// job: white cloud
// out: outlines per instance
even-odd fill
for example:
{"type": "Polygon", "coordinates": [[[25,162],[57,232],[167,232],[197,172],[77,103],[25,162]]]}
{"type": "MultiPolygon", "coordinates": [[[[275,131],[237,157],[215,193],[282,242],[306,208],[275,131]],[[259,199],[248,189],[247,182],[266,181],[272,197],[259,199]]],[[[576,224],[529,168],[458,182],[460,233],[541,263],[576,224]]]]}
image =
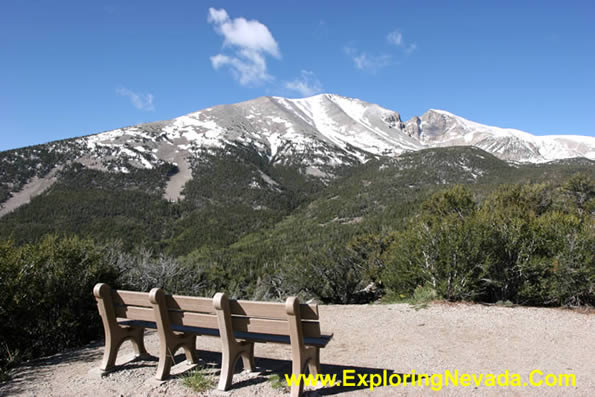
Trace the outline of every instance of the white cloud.
{"type": "Polygon", "coordinates": [[[218,69],[225,66],[229,67],[232,74],[242,85],[256,84],[273,78],[267,73],[266,54],[279,59],[281,55],[278,44],[269,30],[265,25],[255,20],[247,20],[243,17],[231,19],[225,9],[209,8],[208,22],[213,24],[215,32],[224,37],[223,47],[231,48],[231,54],[227,55],[221,53],[209,58],[214,69],[218,69]]]}
{"type": "Polygon", "coordinates": [[[117,88],[116,93],[121,96],[124,96],[129,98],[131,102],[137,109],[145,111],[155,111],[155,107],[153,103],[154,96],[150,93],[146,94],[138,94],[126,88],[117,88]]]}
{"type": "Polygon", "coordinates": [[[212,22],[217,24],[221,24],[229,20],[229,17],[225,9],[218,10],[213,8],[209,8],[209,11],[208,22],[212,22]]]}
{"type": "Polygon", "coordinates": [[[285,83],[285,87],[290,90],[295,91],[305,97],[314,95],[322,92],[322,86],[320,82],[316,77],[314,73],[310,71],[302,70],[300,77],[293,80],[285,83]]]}
{"type": "Polygon", "coordinates": [[[350,56],[356,68],[361,70],[365,70],[369,71],[374,72],[389,65],[391,60],[390,55],[385,54],[375,55],[371,55],[366,52],[362,51],[352,47],[345,47],[344,50],[346,54],[350,56]]]}
{"type": "Polygon", "coordinates": [[[401,46],[403,42],[402,35],[402,33],[396,30],[387,35],[387,38],[388,42],[397,46],[401,46]]]}
{"type": "Polygon", "coordinates": [[[224,66],[229,66],[232,74],[236,80],[237,80],[243,85],[265,81],[271,79],[271,77],[266,71],[266,62],[263,56],[257,52],[249,50],[244,50],[237,53],[241,56],[236,57],[218,54],[210,58],[213,68],[216,70],[224,66]]]}
{"type": "Polygon", "coordinates": [[[396,46],[400,48],[408,54],[412,53],[417,47],[415,43],[408,44],[404,41],[402,33],[398,30],[394,30],[388,34],[386,38],[389,43],[396,46]]]}

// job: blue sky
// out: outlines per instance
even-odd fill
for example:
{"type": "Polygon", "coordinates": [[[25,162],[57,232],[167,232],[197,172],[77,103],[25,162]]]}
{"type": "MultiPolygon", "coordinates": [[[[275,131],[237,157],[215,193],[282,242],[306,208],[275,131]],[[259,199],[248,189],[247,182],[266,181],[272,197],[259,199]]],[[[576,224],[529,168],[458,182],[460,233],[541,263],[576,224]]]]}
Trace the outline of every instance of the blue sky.
{"type": "Polygon", "coordinates": [[[595,2],[499,1],[393,1],[381,2],[359,1],[326,2],[314,1],[51,1],[3,0],[0,5],[0,150],[104,131],[141,122],[167,119],[214,105],[237,102],[265,95],[299,97],[324,91],[359,98],[400,112],[404,120],[431,108],[443,109],[480,123],[521,129],[538,135],[566,133],[595,136],[595,2]]]}

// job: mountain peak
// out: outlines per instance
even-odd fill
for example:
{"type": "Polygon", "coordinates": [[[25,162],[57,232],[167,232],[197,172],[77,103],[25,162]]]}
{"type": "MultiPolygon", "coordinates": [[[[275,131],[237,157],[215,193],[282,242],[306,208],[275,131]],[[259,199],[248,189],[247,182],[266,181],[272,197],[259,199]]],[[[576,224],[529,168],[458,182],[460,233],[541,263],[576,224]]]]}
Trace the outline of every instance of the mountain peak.
{"type": "Polygon", "coordinates": [[[461,117],[445,110],[431,108],[426,112],[430,112],[439,114],[451,117],[457,117],[455,118],[461,117]]]}

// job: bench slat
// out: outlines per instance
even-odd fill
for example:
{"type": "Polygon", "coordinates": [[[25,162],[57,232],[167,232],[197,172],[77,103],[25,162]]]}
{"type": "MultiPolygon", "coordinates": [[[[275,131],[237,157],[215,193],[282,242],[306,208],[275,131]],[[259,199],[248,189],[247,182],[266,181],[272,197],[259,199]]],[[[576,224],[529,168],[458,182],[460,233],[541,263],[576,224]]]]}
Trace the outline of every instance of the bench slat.
{"type": "MultiPolygon", "coordinates": [[[[232,316],[232,326],[234,331],[242,332],[259,333],[275,335],[289,335],[289,325],[288,321],[269,319],[254,318],[238,316],[232,316]]],[[[315,338],[321,335],[319,322],[315,321],[302,321],[304,337],[311,337],[315,338]]]]}
{"type": "Polygon", "coordinates": [[[114,305],[116,317],[121,318],[125,318],[133,320],[155,321],[155,317],[152,308],[148,308],[133,306],[114,305]]]}
{"type": "Polygon", "coordinates": [[[144,292],[117,290],[119,291],[113,291],[112,296],[113,303],[116,305],[127,305],[147,307],[152,307],[149,298],[149,294],[144,292]]]}
{"type": "Polygon", "coordinates": [[[157,326],[155,321],[133,320],[125,320],[123,321],[119,321],[118,323],[119,325],[135,327],[140,327],[150,329],[157,329],[157,326]]]}
{"type": "MultiPolygon", "coordinates": [[[[289,344],[291,343],[289,335],[274,335],[270,334],[256,333],[234,332],[234,338],[241,340],[245,340],[251,342],[270,343],[289,344]]],[[[332,338],[332,334],[328,335],[322,335],[317,338],[304,338],[304,345],[309,346],[325,347],[329,342],[332,338]]]]}
{"type": "MultiPolygon", "coordinates": [[[[287,315],[285,305],[284,303],[247,301],[241,300],[230,300],[229,302],[232,315],[239,315],[243,316],[273,319],[280,319],[287,320],[287,315]]],[[[319,320],[318,305],[314,304],[300,304],[301,314],[301,318],[307,320],[319,320]]]]}
{"type": "Polygon", "coordinates": [[[170,310],[168,313],[170,322],[174,325],[195,327],[214,328],[218,329],[218,321],[216,315],[188,312],[177,311],[170,310]]]}
{"type": "Polygon", "coordinates": [[[215,310],[213,306],[213,302],[212,298],[196,297],[173,295],[166,295],[166,303],[168,308],[176,310],[196,312],[204,313],[215,314],[215,310]]]}
{"type": "Polygon", "coordinates": [[[172,330],[177,332],[181,332],[199,335],[202,336],[208,336],[219,337],[220,335],[219,330],[217,329],[201,327],[195,327],[176,325],[172,325],[172,330]]]}

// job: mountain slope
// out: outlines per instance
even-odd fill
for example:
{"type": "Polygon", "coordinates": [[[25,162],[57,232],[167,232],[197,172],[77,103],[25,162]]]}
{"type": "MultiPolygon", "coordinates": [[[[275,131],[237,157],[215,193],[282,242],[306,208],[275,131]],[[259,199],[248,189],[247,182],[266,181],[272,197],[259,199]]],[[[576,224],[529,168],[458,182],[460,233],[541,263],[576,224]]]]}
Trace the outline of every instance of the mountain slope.
{"type": "Polygon", "coordinates": [[[182,201],[172,202],[162,199],[168,174],[172,172],[168,164],[150,169],[131,168],[129,173],[98,171],[76,164],[65,167],[54,185],[25,205],[0,219],[0,239],[9,238],[19,242],[35,241],[49,233],[89,236],[99,240],[120,239],[127,250],[142,245],[177,256],[183,256],[195,250],[220,250],[239,242],[239,250],[245,255],[263,252],[262,257],[273,255],[265,249],[272,243],[275,247],[291,245],[305,252],[329,240],[341,241],[367,230],[376,232],[385,227],[400,227],[431,192],[452,184],[465,184],[481,195],[502,183],[548,182],[563,183],[570,175],[581,172],[595,179],[595,162],[587,159],[564,160],[543,164],[510,164],[478,148],[456,147],[429,149],[406,153],[396,158],[382,157],[348,167],[336,168],[337,176],[328,182],[301,172],[299,167],[273,164],[252,147],[229,146],[199,155],[191,164],[193,178],[185,184],[182,201]]]}

